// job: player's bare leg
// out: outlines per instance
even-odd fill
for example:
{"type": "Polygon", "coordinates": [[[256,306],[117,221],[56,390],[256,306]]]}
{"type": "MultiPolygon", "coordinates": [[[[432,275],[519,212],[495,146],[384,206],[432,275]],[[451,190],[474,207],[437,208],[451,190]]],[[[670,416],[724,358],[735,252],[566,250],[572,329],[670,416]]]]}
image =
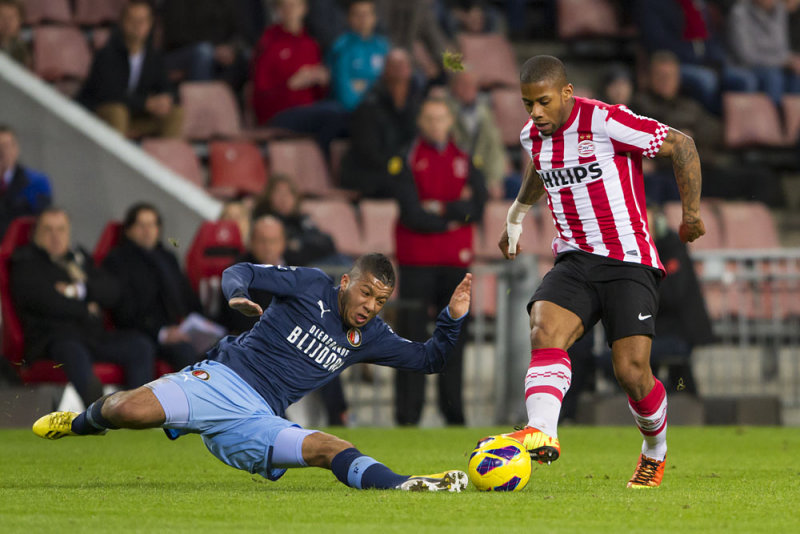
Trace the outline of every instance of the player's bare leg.
{"type": "Polygon", "coordinates": [[[88,435],[102,435],[109,429],[127,428],[132,429],[139,429],[159,427],[165,420],[165,413],[160,403],[150,388],[143,386],[134,390],[119,392],[102,397],[93,403],[81,414],[73,412],[54,412],[40,418],[33,425],[33,432],[46,439],[58,439],[69,436],[88,435]]]}
{"type": "Polygon", "coordinates": [[[583,325],[581,319],[574,313],[549,301],[536,301],[532,307],[530,319],[531,331],[531,360],[525,379],[525,392],[528,423],[524,428],[504,435],[520,441],[530,453],[532,459],[541,463],[550,463],[558,459],[560,452],[560,445],[557,436],[557,424],[563,398],[570,385],[571,377],[571,365],[566,351],[583,333],[583,325]]]}
{"type": "Polygon", "coordinates": [[[667,405],[666,392],[662,383],[653,376],[650,365],[650,356],[651,340],[648,336],[638,335],[619,339],[612,343],[612,359],[615,375],[620,385],[629,396],[629,406],[643,437],[642,451],[633,476],[628,483],[628,487],[635,488],[657,487],[663,478],[667,446],[666,439],[667,421],[667,405]]]}
{"type": "Polygon", "coordinates": [[[321,432],[314,432],[305,436],[302,441],[302,457],[307,466],[319,467],[331,470],[342,483],[360,489],[374,488],[381,489],[397,489],[409,491],[440,491],[459,492],[467,486],[467,477],[464,472],[455,470],[429,475],[417,476],[406,476],[397,474],[381,463],[374,459],[364,455],[350,443],[333,435],[321,432]]]}

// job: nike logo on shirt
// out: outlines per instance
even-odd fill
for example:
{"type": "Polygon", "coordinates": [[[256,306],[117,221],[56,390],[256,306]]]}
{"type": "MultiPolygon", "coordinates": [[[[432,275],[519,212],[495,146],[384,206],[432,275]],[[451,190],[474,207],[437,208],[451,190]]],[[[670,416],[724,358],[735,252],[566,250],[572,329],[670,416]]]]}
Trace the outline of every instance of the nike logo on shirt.
{"type": "Polygon", "coordinates": [[[641,315],[643,314],[639,313],[638,318],[641,321],[645,320],[652,317],[652,315],[651,314],[645,315],[641,315]]]}

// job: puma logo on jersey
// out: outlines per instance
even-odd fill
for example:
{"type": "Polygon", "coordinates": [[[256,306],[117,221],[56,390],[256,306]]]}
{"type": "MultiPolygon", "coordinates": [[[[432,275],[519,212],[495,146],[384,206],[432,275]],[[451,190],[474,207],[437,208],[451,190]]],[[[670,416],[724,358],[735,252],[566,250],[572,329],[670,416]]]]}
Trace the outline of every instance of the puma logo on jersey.
{"type": "Polygon", "coordinates": [[[318,300],[318,304],[320,308],[321,312],[320,316],[322,320],[323,316],[324,318],[324,313],[329,312],[330,312],[330,309],[326,309],[325,310],[324,305],[322,300],[318,300]]]}

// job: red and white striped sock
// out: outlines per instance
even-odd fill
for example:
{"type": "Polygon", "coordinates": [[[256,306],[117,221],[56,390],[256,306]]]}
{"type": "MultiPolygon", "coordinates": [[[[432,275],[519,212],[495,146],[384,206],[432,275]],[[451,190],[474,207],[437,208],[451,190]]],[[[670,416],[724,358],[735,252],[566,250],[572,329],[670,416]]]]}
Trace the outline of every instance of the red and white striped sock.
{"type": "Polygon", "coordinates": [[[667,424],[667,403],[666,392],[662,382],[656,378],[654,387],[641,401],[633,401],[629,396],[629,406],[638,427],[644,439],[641,453],[657,461],[662,461],[665,457],[667,450],[666,436],[667,424]]]}
{"type": "Polygon", "coordinates": [[[528,417],[528,426],[534,427],[552,437],[557,437],[557,424],[563,398],[571,383],[571,363],[566,351],[556,348],[532,349],[531,361],[525,380],[525,388],[526,406],[528,417]]]}

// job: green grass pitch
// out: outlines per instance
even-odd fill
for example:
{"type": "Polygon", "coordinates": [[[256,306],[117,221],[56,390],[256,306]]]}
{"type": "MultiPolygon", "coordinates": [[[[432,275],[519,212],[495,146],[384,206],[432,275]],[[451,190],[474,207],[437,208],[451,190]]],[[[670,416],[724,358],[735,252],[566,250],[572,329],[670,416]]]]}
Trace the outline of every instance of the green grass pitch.
{"type": "MultiPolygon", "coordinates": [[[[564,427],[561,431],[562,457],[551,466],[535,466],[529,485],[521,492],[508,494],[483,494],[471,488],[463,494],[414,494],[390,491],[357,491],[339,484],[330,472],[318,469],[294,469],[276,483],[225,466],[207,452],[198,436],[190,435],[171,443],[159,430],[112,432],[103,437],[68,438],[53,442],[42,440],[26,430],[0,430],[0,530],[4,532],[297,532],[537,532],[800,532],[800,428],[722,428],[670,427],[670,449],[663,487],[653,490],[629,490],[624,487],[634,468],[641,440],[634,426],[627,428],[564,427]]],[[[467,454],[477,438],[500,429],[362,429],[337,429],[333,431],[402,474],[424,474],[448,468],[466,468],[467,454]]]]}

